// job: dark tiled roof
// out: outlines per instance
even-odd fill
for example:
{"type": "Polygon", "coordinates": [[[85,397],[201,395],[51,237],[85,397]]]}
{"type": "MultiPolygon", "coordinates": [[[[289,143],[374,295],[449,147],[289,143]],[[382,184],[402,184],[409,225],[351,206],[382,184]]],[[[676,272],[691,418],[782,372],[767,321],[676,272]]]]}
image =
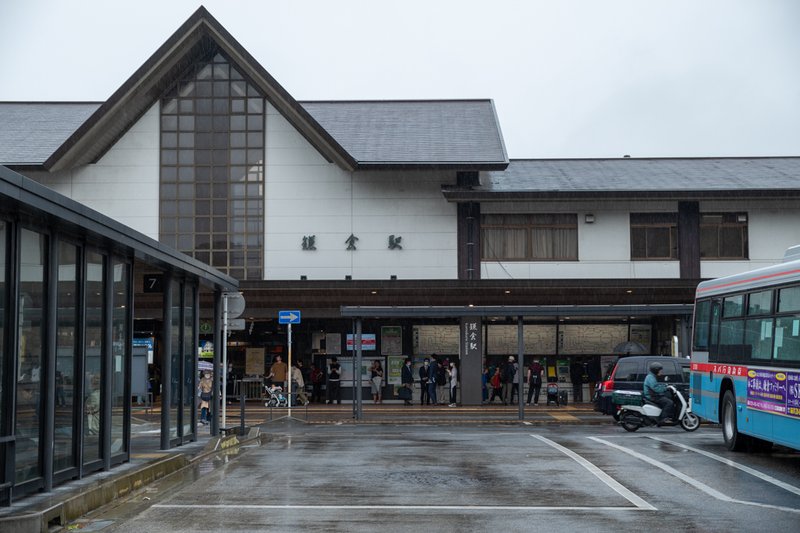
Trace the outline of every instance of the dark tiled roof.
{"type": "Polygon", "coordinates": [[[361,165],[407,164],[412,165],[453,163],[494,163],[505,164],[507,158],[493,103],[489,100],[439,100],[435,101],[363,101],[299,102],[361,165]]]}
{"type": "Polygon", "coordinates": [[[550,193],[635,191],[650,192],[677,191],[731,191],[800,189],[800,157],[769,157],[765,158],[718,158],[610,159],[512,160],[505,171],[490,172],[482,178],[480,187],[475,187],[473,191],[485,193],[536,192],[550,193]]]}
{"type": "Polygon", "coordinates": [[[0,107],[0,164],[12,165],[19,164],[41,164],[99,107],[100,103],[61,103],[29,102],[9,103],[1,102],[0,107]]]}
{"type": "MultiPolygon", "coordinates": [[[[490,163],[504,164],[507,160],[493,104],[488,100],[472,101],[406,101],[306,102],[300,103],[321,125],[360,165],[419,164],[457,164],[490,163]]],[[[102,104],[94,103],[0,103],[0,164],[42,164],[102,104]]]]}

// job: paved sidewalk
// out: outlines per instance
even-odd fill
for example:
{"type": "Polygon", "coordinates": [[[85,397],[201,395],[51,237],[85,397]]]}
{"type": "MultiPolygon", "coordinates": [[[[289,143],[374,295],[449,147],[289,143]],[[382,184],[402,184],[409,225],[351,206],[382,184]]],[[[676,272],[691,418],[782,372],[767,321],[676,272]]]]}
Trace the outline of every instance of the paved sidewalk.
{"type": "MultiPolygon", "coordinates": [[[[210,437],[209,426],[199,426],[197,441],[166,451],[160,449],[160,407],[145,410],[134,406],[132,417],[131,460],[106,472],[98,472],[56,487],[49,493],[40,493],[18,498],[10,507],[0,507],[0,531],[47,531],[70,522],[76,518],[165,476],[192,465],[222,447],[236,445],[241,441],[260,439],[259,431],[265,434],[288,419],[289,408],[268,408],[260,401],[248,401],[245,406],[245,427],[257,428],[244,437],[210,437]]],[[[370,402],[362,406],[363,419],[359,421],[354,420],[352,403],[311,405],[291,408],[291,416],[295,423],[334,425],[350,424],[433,425],[555,425],[612,424],[612,418],[593,411],[590,403],[564,406],[525,406],[524,420],[520,420],[518,406],[487,405],[483,406],[405,406],[400,401],[374,405],[370,402]]],[[[227,406],[226,426],[240,427],[240,403],[232,403],[227,406]]]]}

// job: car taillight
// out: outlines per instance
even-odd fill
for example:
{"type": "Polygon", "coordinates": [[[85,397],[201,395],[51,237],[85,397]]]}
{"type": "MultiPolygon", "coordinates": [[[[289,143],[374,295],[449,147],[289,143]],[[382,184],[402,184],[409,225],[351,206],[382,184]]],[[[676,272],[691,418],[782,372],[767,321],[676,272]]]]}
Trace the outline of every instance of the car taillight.
{"type": "Polygon", "coordinates": [[[602,391],[613,391],[614,387],[614,381],[612,380],[608,380],[603,382],[602,387],[602,391]]]}

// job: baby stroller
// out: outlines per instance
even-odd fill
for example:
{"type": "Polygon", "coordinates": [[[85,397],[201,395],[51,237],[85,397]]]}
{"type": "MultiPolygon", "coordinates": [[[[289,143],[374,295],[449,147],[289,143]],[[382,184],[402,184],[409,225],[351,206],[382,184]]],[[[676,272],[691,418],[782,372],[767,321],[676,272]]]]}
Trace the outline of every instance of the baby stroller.
{"type": "Polygon", "coordinates": [[[275,385],[271,386],[269,385],[265,385],[265,391],[268,397],[268,399],[264,406],[271,407],[285,407],[288,405],[288,401],[287,397],[283,394],[281,386],[275,385]]]}
{"type": "Polygon", "coordinates": [[[552,401],[558,406],[560,406],[559,397],[559,388],[557,382],[548,382],[546,388],[547,400],[545,404],[549,406],[552,401]]]}

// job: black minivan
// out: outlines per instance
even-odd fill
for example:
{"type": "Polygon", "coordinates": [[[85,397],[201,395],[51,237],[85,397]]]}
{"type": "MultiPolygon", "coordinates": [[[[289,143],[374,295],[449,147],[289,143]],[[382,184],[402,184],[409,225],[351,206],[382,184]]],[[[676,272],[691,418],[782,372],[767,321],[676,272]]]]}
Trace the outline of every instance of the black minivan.
{"type": "Polygon", "coordinates": [[[620,357],[608,377],[598,385],[594,400],[594,410],[606,414],[615,414],[617,409],[612,400],[612,395],[615,390],[628,390],[641,392],[650,364],[657,361],[663,365],[663,371],[658,380],[675,386],[684,396],[688,401],[690,384],[690,359],[656,355],[620,357]]]}

